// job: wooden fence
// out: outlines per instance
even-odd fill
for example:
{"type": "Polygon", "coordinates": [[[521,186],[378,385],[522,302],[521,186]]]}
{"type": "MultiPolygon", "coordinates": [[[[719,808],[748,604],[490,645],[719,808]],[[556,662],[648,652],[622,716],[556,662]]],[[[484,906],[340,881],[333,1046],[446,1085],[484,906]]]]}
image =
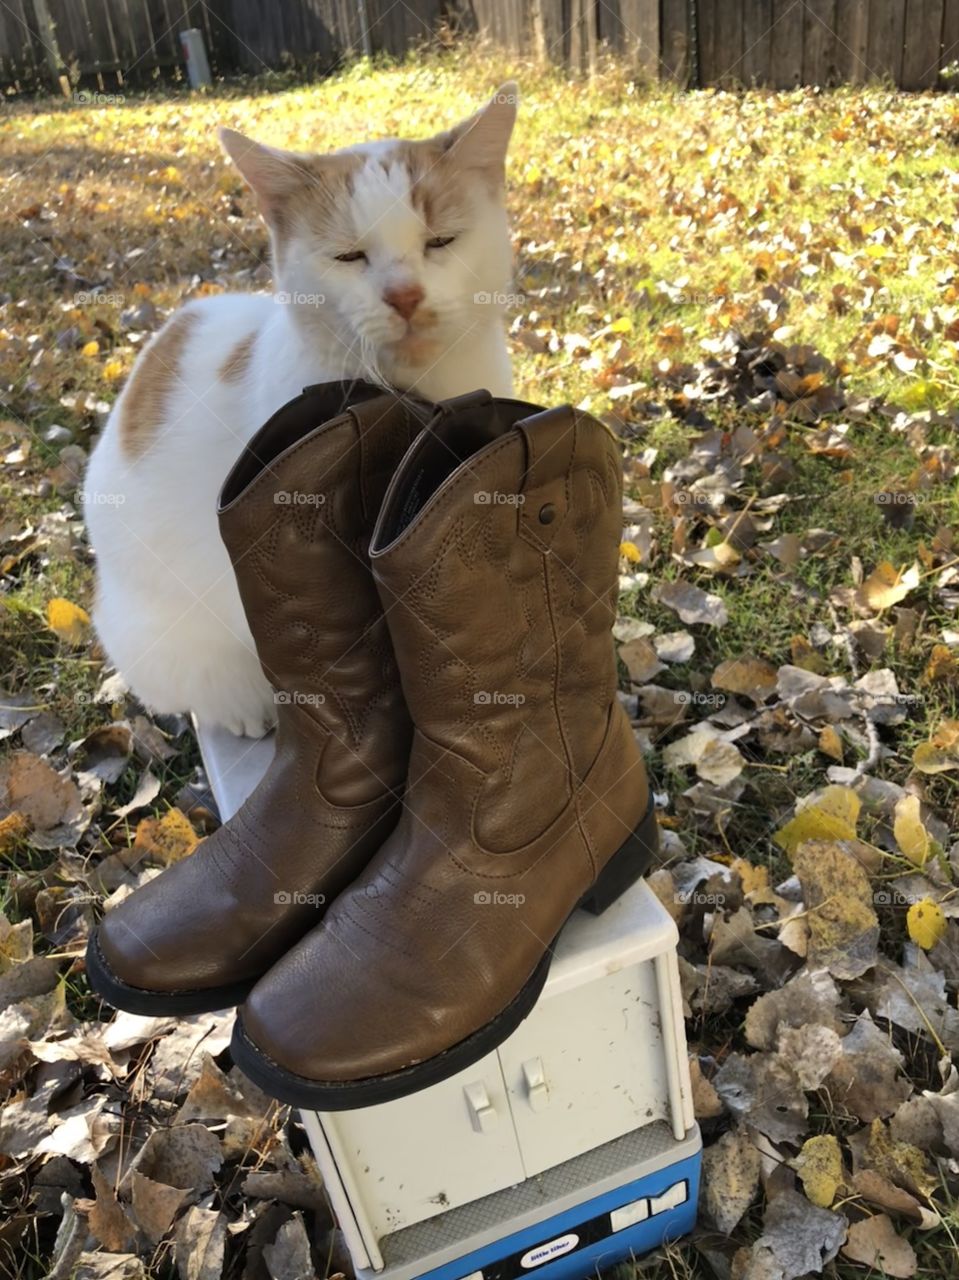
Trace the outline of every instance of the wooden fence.
{"type": "Polygon", "coordinates": [[[191,26],[202,30],[215,73],[260,72],[296,64],[322,71],[363,52],[401,55],[412,46],[478,32],[515,52],[560,62],[574,72],[587,72],[606,47],[629,58],[644,76],[674,79],[684,85],[755,84],[785,87],[887,78],[910,90],[958,86],[944,73],[959,60],[959,0],[4,0],[0,5],[0,85],[29,89],[97,77],[106,88],[158,75],[183,74],[178,33],[191,26]]]}

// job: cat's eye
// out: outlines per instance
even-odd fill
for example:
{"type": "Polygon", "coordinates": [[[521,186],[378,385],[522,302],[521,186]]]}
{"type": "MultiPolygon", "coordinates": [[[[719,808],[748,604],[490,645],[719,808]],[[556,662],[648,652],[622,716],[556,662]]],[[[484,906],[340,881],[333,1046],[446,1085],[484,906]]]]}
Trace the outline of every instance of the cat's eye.
{"type": "Polygon", "coordinates": [[[335,255],[335,260],[348,263],[359,261],[367,261],[367,254],[363,251],[357,250],[335,255]]]}
{"type": "Polygon", "coordinates": [[[425,247],[428,249],[437,249],[445,247],[452,243],[455,238],[454,236],[438,236],[427,240],[425,247]]]}

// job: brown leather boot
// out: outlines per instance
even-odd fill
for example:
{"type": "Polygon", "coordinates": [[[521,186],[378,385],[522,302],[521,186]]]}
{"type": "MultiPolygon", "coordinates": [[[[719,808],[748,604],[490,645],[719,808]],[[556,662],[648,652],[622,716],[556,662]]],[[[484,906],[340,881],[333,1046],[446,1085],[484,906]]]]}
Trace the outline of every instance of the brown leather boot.
{"type": "Polygon", "coordinates": [[[616,694],[617,676],[612,637],[622,519],[620,450],[612,434],[592,417],[568,407],[547,411],[480,392],[438,405],[436,418],[409,451],[390,487],[371,543],[371,556],[415,729],[408,783],[400,822],[374,859],[313,929],[258,983],[237,1016],[232,1053],[246,1075],[281,1100],[319,1110],[347,1109],[389,1101],[457,1073],[499,1045],[531,1010],[546,980],[554,940],[578,904],[600,913],[648,868],[657,833],[642,757],[616,694]]]}
{"type": "Polygon", "coordinates": [[[179,1014],[222,1008],[240,1002],[254,982],[304,933],[320,920],[327,905],[359,872],[395,826],[408,760],[411,730],[383,612],[369,566],[368,544],[385,489],[410,441],[421,429],[432,407],[365,384],[333,383],[310,388],[279,411],[250,441],[220,491],[219,520],[263,670],[277,692],[278,716],[275,757],[261,784],[238,812],[186,859],[172,866],[106,915],[88,942],[87,969],[93,989],[116,1007],[141,1014],[179,1014]]]}

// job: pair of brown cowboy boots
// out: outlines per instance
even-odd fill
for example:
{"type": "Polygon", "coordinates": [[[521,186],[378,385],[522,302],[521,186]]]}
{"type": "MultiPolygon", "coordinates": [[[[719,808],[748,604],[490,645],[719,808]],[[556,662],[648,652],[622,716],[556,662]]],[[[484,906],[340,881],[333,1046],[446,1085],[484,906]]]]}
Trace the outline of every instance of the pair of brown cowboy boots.
{"type": "Polygon", "coordinates": [[[461,1071],[502,1042],[530,1011],[546,979],[554,940],[577,905],[599,914],[645,871],[656,845],[656,825],[641,756],[619,701],[612,639],[621,519],[621,457],[615,438],[597,420],[569,407],[551,410],[478,392],[434,405],[360,384],[333,383],[309,389],[278,412],[251,440],[221,489],[219,519],[263,670],[277,692],[276,756],[261,784],[235,816],[198,848],[108,913],[90,940],[86,966],[95,989],[117,1007],[143,1014],[193,1013],[239,1004],[232,1055],[248,1077],[282,1101],[320,1110],[360,1107],[399,1097],[461,1071]]]}

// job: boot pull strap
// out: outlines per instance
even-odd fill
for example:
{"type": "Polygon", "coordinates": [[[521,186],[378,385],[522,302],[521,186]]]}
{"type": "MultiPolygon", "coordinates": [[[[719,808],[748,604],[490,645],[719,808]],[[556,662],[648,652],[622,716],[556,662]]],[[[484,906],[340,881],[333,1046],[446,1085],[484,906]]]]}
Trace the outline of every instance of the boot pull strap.
{"type": "Polygon", "coordinates": [[[409,394],[380,391],[380,396],[352,404],[349,409],[357,430],[359,496],[365,516],[372,521],[376,519],[382,488],[382,474],[394,471],[398,459],[429,419],[431,405],[409,394]],[[390,418],[390,431],[386,432],[377,429],[384,418],[390,418]],[[396,442],[402,446],[397,455],[396,442]]]}
{"type": "Polygon", "coordinates": [[[542,412],[517,423],[517,429],[522,433],[526,448],[527,466],[522,486],[523,501],[518,507],[520,536],[543,552],[548,551],[567,514],[569,499],[569,477],[575,451],[577,427],[576,413],[569,405],[542,412]]]}

